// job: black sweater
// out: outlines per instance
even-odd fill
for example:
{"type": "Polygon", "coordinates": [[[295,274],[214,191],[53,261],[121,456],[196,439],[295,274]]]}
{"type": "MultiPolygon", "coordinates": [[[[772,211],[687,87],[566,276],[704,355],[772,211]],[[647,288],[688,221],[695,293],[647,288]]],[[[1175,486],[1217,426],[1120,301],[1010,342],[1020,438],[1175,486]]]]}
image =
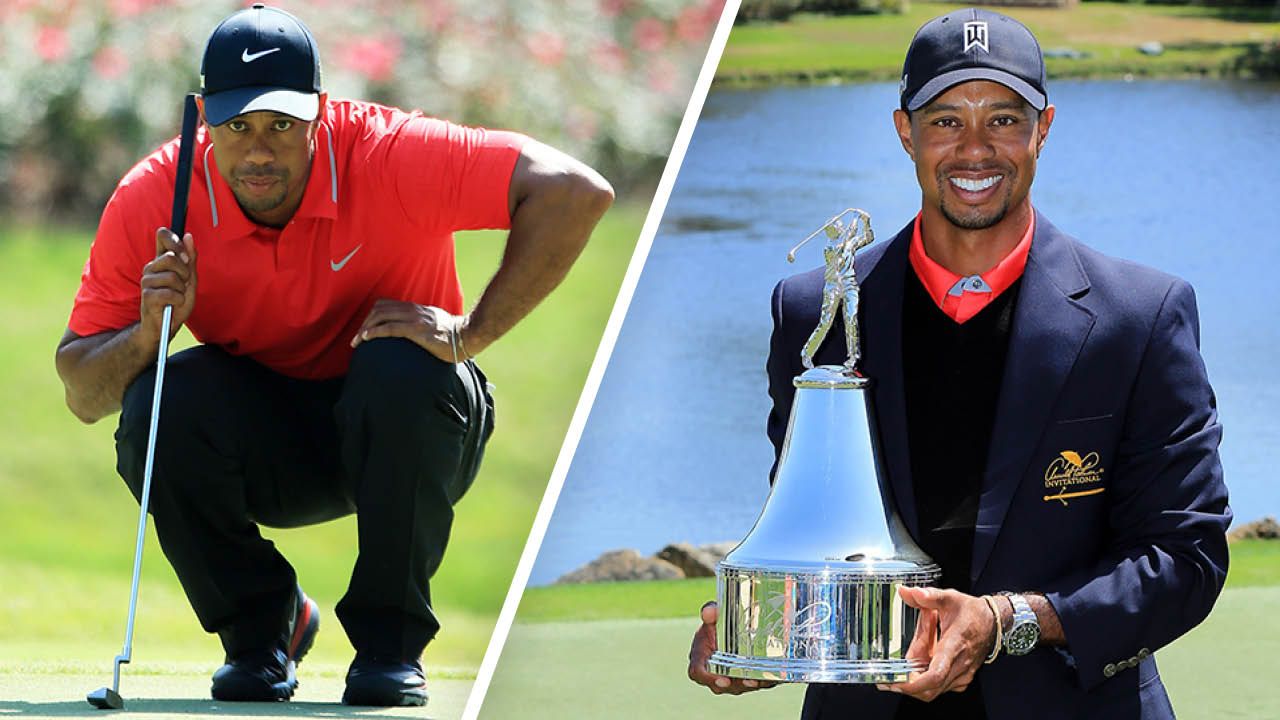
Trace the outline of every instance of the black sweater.
{"type": "MultiPolygon", "coordinates": [[[[969,593],[972,550],[982,476],[985,470],[1020,279],[968,321],[960,325],[938,308],[912,269],[908,266],[903,311],[903,365],[910,465],[918,518],[919,544],[942,568],[941,586],[969,593]]],[[[977,681],[962,694],[947,693],[928,705],[904,698],[897,718],[947,718],[951,720],[985,717],[977,681]]]]}

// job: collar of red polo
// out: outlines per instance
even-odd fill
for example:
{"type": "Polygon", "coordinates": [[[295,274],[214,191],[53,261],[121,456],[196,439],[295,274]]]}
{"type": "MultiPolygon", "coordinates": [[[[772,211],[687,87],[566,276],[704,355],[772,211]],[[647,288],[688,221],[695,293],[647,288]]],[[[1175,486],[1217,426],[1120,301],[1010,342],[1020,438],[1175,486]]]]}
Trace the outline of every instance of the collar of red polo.
{"type": "Polygon", "coordinates": [[[1035,223],[1034,214],[1021,240],[1001,261],[988,271],[966,277],[955,274],[930,258],[925,251],[922,238],[922,213],[916,216],[909,251],[909,262],[931,298],[942,311],[958,323],[965,323],[1016,282],[1023,275],[1034,233],[1035,223]]]}

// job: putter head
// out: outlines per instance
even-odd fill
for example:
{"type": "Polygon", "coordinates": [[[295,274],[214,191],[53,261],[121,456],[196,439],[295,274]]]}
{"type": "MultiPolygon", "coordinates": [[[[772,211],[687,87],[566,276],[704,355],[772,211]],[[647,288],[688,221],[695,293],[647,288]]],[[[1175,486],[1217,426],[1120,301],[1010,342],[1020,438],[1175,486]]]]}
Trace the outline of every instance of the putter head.
{"type": "Polygon", "coordinates": [[[96,708],[101,709],[122,709],[124,705],[122,697],[114,690],[108,687],[104,687],[94,691],[87,695],[87,701],[96,708]]]}

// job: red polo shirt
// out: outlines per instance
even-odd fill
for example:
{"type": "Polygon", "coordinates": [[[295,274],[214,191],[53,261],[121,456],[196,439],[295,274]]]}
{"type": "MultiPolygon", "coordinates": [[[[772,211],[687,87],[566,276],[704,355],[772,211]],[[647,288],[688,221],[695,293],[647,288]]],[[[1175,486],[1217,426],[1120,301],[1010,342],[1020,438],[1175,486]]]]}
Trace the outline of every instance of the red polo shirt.
{"type": "Polygon", "coordinates": [[[918,214],[915,220],[912,239],[909,248],[909,262],[930,296],[941,310],[958,323],[963,324],[973,317],[1020,278],[1025,268],[1034,233],[1035,222],[1034,214],[1021,240],[996,266],[981,274],[964,277],[957,275],[928,257],[922,242],[922,215],[918,214]]]}
{"type": "MultiPolygon", "coordinates": [[[[508,191],[511,175],[525,137],[515,133],[465,127],[371,103],[330,100],[317,130],[311,169],[300,207],[285,228],[262,227],[246,217],[216,167],[209,138],[202,128],[197,135],[187,221],[197,252],[197,296],[187,327],[201,343],[215,344],[292,377],[315,379],[344,375],[352,352],[349,342],[379,297],[439,306],[455,314],[463,311],[463,299],[456,271],[452,232],[459,229],[509,228],[508,191]]],[[[104,210],[68,323],[71,331],[82,336],[123,328],[139,320],[142,267],[155,257],[155,229],[169,224],[179,141],[175,138],[138,164],[124,177],[104,210]]]]}

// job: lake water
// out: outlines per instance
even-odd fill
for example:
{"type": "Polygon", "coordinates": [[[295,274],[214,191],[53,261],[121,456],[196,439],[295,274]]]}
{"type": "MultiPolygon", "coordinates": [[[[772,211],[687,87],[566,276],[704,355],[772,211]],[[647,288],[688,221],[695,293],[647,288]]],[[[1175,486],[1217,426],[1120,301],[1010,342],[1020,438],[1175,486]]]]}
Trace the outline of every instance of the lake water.
{"type": "MultiPolygon", "coordinates": [[[[764,369],[770,325],[769,294],[778,278],[820,264],[818,247],[807,247],[795,267],[784,262],[788,248],[838,211],[853,204],[871,212],[880,241],[890,239],[920,208],[913,167],[899,144],[889,116],[896,103],[896,85],[877,84],[713,91],[705,106],[564,487],[531,580],[542,585],[609,549],[632,547],[651,554],[670,541],[708,542],[740,538],[749,530],[766,496],[772,452],[763,429],[769,407],[764,369]]],[[[1061,229],[1112,255],[1133,259],[1187,278],[1198,292],[1204,354],[1224,425],[1223,461],[1237,521],[1280,514],[1280,204],[1280,85],[1213,81],[1091,82],[1052,82],[1049,99],[1059,107],[1032,191],[1033,203],[1061,229]]]]}

